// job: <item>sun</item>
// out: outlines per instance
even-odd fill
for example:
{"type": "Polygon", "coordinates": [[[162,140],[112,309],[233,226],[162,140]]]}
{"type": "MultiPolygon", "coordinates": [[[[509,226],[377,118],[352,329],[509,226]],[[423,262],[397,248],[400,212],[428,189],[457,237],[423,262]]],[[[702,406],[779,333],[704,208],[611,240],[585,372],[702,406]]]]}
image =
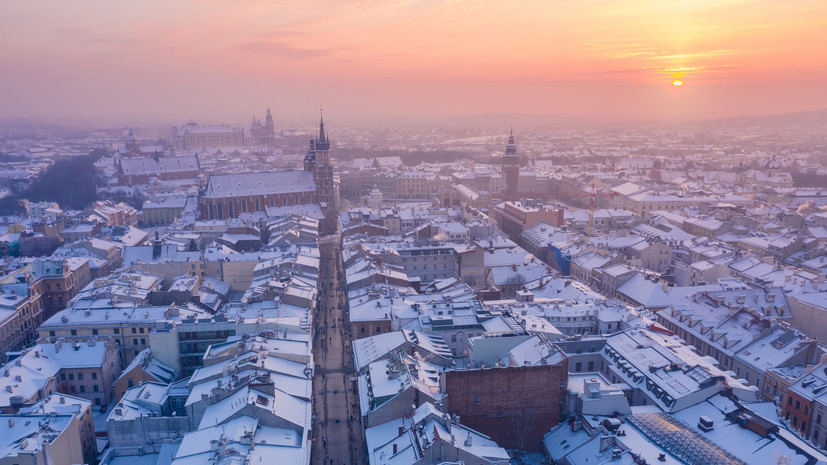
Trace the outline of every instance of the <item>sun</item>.
{"type": "Polygon", "coordinates": [[[673,86],[681,86],[683,85],[683,81],[681,80],[676,79],[672,81],[673,86]]]}

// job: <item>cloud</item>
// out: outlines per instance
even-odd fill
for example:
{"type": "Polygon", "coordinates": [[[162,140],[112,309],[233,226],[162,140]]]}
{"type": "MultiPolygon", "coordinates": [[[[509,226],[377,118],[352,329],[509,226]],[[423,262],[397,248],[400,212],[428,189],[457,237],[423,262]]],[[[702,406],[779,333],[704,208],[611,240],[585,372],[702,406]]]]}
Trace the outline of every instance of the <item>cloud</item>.
{"type": "Polygon", "coordinates": [[[245,42],[239,45],[239,49],[244,51],[261,54],[265,54],[271,57],[277,57],[289,60],[305,60],[332,56],[340,52],[345,49],[335,47],[329,48],[310,48],[300,47],[286,41],[278,40],[257,40],[245,42]]]}
{"type": "Polygon", "coordinates": [[[749,68],[743,65],[710,65],[708,66],[684,67],[656,66],[630,67],[624,68],[614,68],[576,73],[574,76],[581,78],[592,78],[635,81],[650,81],[670,78],[673,73],[680,72],[688,79],[697,82],[711,83],[715,82],[745,80],[749,78],[749,68]]]}
{"type": "Polygon", "coordinates": [[[661,52],[664,54],[658,54],[658,56],[650,57],[652,59],[675,59],[679,58],[683,59],[690,58],[696,58],[716,56],[739,54],[743,52],[742,50],[734,49],[717,49],[713,50],[701,50],[692,52],[677,54],[669,54],[666,52],[661,52]]]}

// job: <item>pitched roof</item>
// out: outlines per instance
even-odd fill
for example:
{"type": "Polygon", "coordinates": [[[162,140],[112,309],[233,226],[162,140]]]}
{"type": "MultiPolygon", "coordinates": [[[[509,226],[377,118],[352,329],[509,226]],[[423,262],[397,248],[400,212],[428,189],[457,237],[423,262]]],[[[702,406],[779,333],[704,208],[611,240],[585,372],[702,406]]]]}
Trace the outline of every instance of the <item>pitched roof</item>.
{"type": "Polygon", "coordinates": [[[138,158],[124,158],[120,160],[121,169],[124,175],[157,175],[163,173],[171,173],[189,171],[198,171],[200,168],[197,156],[188,156],[149,158],[140,157],[138,158]]]}
{"type": "Polygon", "coordinates": [[[308,171],[296,170],[290,171],[220,175],[211,175],[204,196],[206,198],[217,198],[288,193],[313,192],[316,188],[312,173],[308,171]]]}

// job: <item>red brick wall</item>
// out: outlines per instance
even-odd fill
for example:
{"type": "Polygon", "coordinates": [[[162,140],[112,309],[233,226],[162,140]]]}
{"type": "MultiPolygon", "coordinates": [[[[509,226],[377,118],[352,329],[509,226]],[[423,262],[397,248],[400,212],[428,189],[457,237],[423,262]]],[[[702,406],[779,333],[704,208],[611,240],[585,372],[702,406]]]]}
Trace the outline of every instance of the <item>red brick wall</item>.
{"type": "Polygon", "coordinates": [[[243,201],[247,200],[247,212],[251,212],[256,211],[255,206],[255,200],[259,199],[259,211],[264,211],[266,207],[271,206],[277,207],[310,204],[317,202],[316,191],[303,191],[299,192],[285,193],[276,194],[218,198],[214,199],[201,198],[199,205],[200,213],[200,219],[206,220],[210,220],[209,209],[212,203],[214,211],[213,219],[218,219],[217,208],[218,202],[221,202],[223,211],[222,219],[232,218],[236,218],[243,213],[243,201]],[[233,203],[233,215],[229,215],[229,204],[233,203]]]}
{"type": "Polygon", "coordinates": [[[460,423],[489,436],[503,448],[539,451],[542,447],[542,437],[554,426],[558,424],[561,411],[561,396],[564,392],[568,374],[568,360],[559,365],[549,365],[482,369],[459,371],[449,371],[445,373],[445,391],[447,395],[447,409],[450,414],[460,416],[460,423]],[[475,398],[479,398],[479,404],[475,403],[475,398]]]}
{"type": "Polygon", "coordinates": [[[359,339],[387,333],[391,331],[391,320],[381,320],[379,321],[371,321],[351,322],[351,327],[353,335],[353,339],[359,339]],[[364,333],[362,330],[364,327],[364,333]]]}

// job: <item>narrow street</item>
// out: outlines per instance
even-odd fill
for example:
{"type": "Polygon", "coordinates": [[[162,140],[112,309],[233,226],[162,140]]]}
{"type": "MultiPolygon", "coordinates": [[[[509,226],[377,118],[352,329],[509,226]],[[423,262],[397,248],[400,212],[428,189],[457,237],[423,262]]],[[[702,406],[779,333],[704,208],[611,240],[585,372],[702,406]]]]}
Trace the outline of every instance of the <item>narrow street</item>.
{"type": "Polygon", "coordinates": [[[316,367],[313,383],[315,420],[313,425],[314,439],[311,455],[312,465],[365,464],[365,452],[359,417],[358,400],[355,383],[349,380],[354,374],[346,305],[346,297],[339,235],[320,239],[321,273],[319,284],[320,303],[315,316],[315,333],[313,348],[316,367]]]}

